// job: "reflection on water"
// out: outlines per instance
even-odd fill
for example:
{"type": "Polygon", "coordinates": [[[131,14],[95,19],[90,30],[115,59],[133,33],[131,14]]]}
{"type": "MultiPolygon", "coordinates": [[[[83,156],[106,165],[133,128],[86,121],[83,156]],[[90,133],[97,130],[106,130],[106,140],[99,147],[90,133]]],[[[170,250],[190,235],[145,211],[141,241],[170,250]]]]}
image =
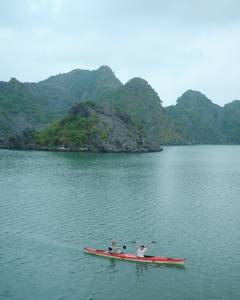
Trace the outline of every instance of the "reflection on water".
{"type": "Polygon", "coordinates": [[[117,273],[116,263],[114,259],[109,259],[110,262],[107,267],[107,272],[113,273],[117,273]]]}
{"type": "Polygon", "coordinates": [[[144,275],[148,270],[148,266],[145,264],[136,263],[136,273],[137,277],[139,277],[144,276],[144,275]]]}

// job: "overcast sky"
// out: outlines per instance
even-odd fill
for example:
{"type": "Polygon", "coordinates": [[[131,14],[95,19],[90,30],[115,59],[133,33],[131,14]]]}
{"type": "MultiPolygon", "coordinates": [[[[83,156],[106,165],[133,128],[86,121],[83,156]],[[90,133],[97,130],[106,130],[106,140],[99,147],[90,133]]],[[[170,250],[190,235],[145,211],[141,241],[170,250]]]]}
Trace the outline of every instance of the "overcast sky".
{"type": "Polygon", "coordinates": [[[198,90],[204,93],[214,102],[222,105],[235,99],[240,99],[240,0],[234,0],[141,0],[0,0],[0,80],[8,81],[12,76],[22,81],[39,81],[55,74],[67,72],[73,69],[95,69],[102,65],[109,65],[113,70],[118,78],[124,83],[133,77],[141,77],[147,80],[158,93],[164,105],[174,104],[177,98],[188,89],[198,90]]]}

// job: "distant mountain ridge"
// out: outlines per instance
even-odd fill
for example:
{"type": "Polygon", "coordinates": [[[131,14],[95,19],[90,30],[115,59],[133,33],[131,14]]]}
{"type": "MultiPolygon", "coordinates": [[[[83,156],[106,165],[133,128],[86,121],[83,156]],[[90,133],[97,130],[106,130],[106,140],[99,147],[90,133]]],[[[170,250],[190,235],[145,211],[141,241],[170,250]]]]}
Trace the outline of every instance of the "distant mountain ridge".
{"type": "Polygon", "coordinates": [[[113,106],[108,104],[99,104],[92,102],[84,102],[75,105],[70,111],[68,115],[58,122],[39,132],[37,132],[34,136],[35,149],[39,149],[73,151],[109,152],[139,152],[162,151],[159,143],[154,136],[150,134],[146,135],[136,122],[127,114],[113,106]]]}
{"type": "Polygon", "coordinates": [[[44,127],[55,120],[64,116],[69,110],[74,103],[88,100],[98,96],[102,93],[117,88],[122,84],[116,77],[111,69],[107,66],[102,66],[94,71],[76,69],[67,73],[56,75],[37,83],[22,83],[13,77],[9,82],[0,82],[0,140],[3,140],[12,135],[21,133],[28,128],[39,128],[44,127]]]}
{"type": "Polygon", "coordinates": [[[60,115],[62,115],[67,112],[72,105],[76,102],[87,101],[95,98],[101,94],[110,90],[120,87],[122,84],[119,79],[118,80],[109,66],[102,66],[94,71],[86,70],[76,69],[66,73],[52,76],[45,80],[35,83],[24,83],[38,103],[42,101],[43,106],[46,105],[50,109],[54,108],[54,111],[60,115]]]}
{"type": "Polygon", "coordinates": [[[23,131],[28,127],[33,127],[38,128],[45,123],[47,118],[47,114],[43,114],[40,110],[37,104],[35,103],[31,94],[24,84],[15,79],[16,78],[11,78],[10,82],[0,82],[0,138],[2,138],[21,133],[23,131]]]}
{"type": "Polygon", "coordinates": [[[170,106],[166,108],[167,114],[175,125],[175,127],[186,140],[190,144],[239,144],[240,140],[240,101],[237,100],[222,107],[214,103],[203,94],[197,91],[189,90],[177,99],[177,104],[174,106],[170,106]]]}
{"type": "Polygon", "coordinates": [[[223,133],[227,138],[227,143],[232,144],[240,144],[240,100],[235,100],[230,103],[226,104],[223,108],[224,112],[223,119],[223,128],[222,126],[223,133]]]}
{"type": "Polygon", "coordinates": [[[126,84],[111,92],[103,94],[98,98],[96,100],[97,103],[111,103],[115,107],[121,111],[131,115],[132,119],[141,127],[145,135],[153,136],[158,143],[163,144],[182,144],[183,142],[182,138],[179,133],[177,133],[172,125],[172,123],[161,104],[162,101],[154,90],[148,83],[147,81],[141,78],[133,78],[126,83],[126,84]]]}
{"type": "Polygon", "coordinates": [[[108,66],[102,66],[94,71],[76,69],[66,73],[53,76],[37,83],[22,83],[13,77],[9,82],[0,82],[0,147],[21,148],[42,147],[56,149],[65,147],[71,150],[82,149],[91,149],[95,151],[119,152],[124,151],[134,152],[149,151],[156,151],[161,149],[160,145],[207,144],[240,144],[240,101],[236,100],[222,107],[215,104],[203,94],[197,91],[189,90],[177,99],[177,104],[167,107],[162,107],[162,101],[146,80],[137,77],[130,80],[123,85],[108,66]],[[95,122],[88,124],[88,118],[95,117],[95,122]],[[84,110],[88,111],[88,117],[81,115],[84,110]],[[117,129],[117,124],[124,134],[117,129]],[[38,131],[42,128],[47,128],[42,131],[38,131]]]}
{"type": "Polygon", "coordinates": [[[58,122],[36,135],[36,148],[59,149],[68,149],[72,151],[90,151],[113,152],[141,152],[160,151],[163,137],[176,144],[182,143],[181,137],[171,126],[170,121],[161,105],[161,101],[157,94],[147,82],[140,78],[133,78],[130,81],[116,89],[103,94],[95,99],[95,102],[86,102],[78,104],[72,108],[67,116],[58,122]]]}

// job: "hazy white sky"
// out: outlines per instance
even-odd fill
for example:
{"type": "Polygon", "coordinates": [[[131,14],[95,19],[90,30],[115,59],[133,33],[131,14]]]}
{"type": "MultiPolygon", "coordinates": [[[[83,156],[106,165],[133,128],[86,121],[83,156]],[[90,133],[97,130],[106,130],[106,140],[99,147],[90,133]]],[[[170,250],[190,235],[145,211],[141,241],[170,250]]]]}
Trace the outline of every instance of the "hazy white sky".
{"type": "Polygon", "coordinates": [[[0,0],[0,80],[8,81],[10,77],[15,77],[22,81],[40,81],[51,75],[70,71],[72,69],[95,69],[102,65],[109,65],[123,83],[136,76],[146,79],[158,93],[164,105],[175,103],[176,99],[187,89],[199,90],[208,96],[212,101],[221,105],[236,99],[240,99],[240,70],[239,66],[240,56],[240,0],[234,0],[129,0],[19,0],[0,0]]]}

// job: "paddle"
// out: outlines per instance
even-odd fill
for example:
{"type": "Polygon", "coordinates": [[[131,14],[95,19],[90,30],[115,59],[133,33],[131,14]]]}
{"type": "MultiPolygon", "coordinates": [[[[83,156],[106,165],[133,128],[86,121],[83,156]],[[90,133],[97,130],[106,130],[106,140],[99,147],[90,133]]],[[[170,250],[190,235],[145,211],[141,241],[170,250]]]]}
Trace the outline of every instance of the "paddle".
{"type": "MultiPolygon", "coordinates": [[[[127,249],[126,245],[123,245],[122,247],[125,251],[127,249]]],[[[117,249],[121,249],[120,245],[118,248],[117,246],[117,249]]]]}
{"type": "MultiPolygon", "coordinates": [[[[137,244],[138,242],[139,245],[142,244],[137,241],[129,241],[125,243],[122,247],[125,251],[126,249],[127,248],[125,244],[129,244],[129,243],[133,244],[137,244]]],[[[147,249],[151,244],[155,244],[158,242],[154,241],[150,241],[152,242],[146,243],[147,245],[147,249]]]]}
{"type": "MultiPolygon", "coordinates": [[[[147,243],[148,245],[152,244],[156,244],[158,242],[154,241],[150,241],[152,242],[147,243]]],[[[136,241],[131,241],[132,245],[133,244],[139,243],[136,241]]]]}

